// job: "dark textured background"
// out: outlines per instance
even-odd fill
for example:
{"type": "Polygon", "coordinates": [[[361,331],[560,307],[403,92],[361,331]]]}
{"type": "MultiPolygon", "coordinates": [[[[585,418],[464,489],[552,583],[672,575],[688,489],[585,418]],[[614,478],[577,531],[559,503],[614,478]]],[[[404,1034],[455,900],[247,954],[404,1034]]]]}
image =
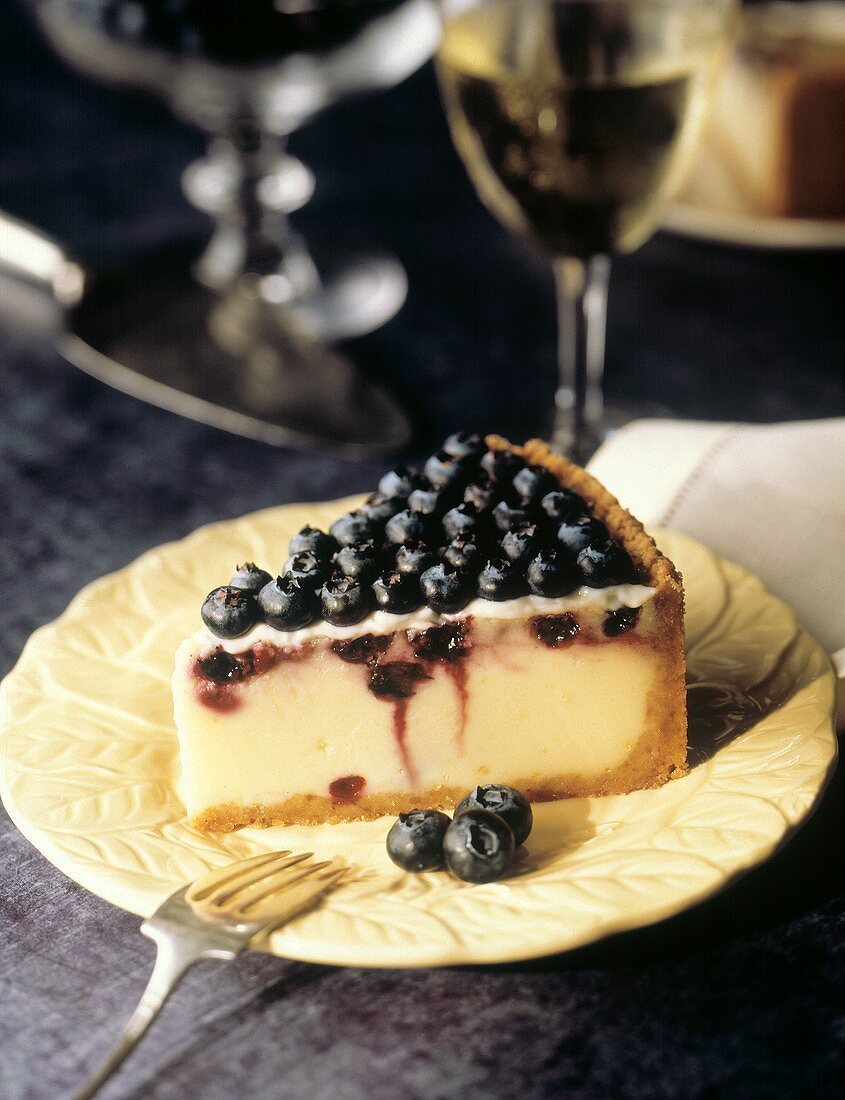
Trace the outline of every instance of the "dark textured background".
{"type": "MultiPolygon", "coordinates": [[[[769,1098],[838,1095],[842,1084],[845,1013],[842,781],[836,778],[816,815],[782,853],[715,900],[661,925],[546,961],[498,968],[376,972],[313,967],[252,955],[226,967],[207,963],[190,974],[139,1054],[104,1094],[116,1098],[420,1098],[769,1098]]],[[[392,93],[341,106],[292,140],[292,149],[317,170],[319,192],[298,222],[313,235],[384,244],[400,256],[411,274],[411,300],[379,339],[380,361],[433,438],[465,423],[521,435],[538,430],[553,386],[554,325],[551,280],[543,262],[504,234],[478,204],[449,144],[429,68],[392,93]]],[[[372,485],[383,465],[277,451],[154,411],[87,378],[57,359],[43,333],[0,331],[0,570],[4,579],[0,664],[9,669],[30,631],[57,615],[83,583],[200,524],[278,502],[336,496],[372,485]]],[[[689,416],[770,420],[845,413],[842,256],[758,253],[658,236],[638,253],[617,263],[611,287],[607,374],[611,393],[661,398],[689,416]]],[[[53,232],[82,256],[102,262],[203,236],[207,223],[180,198],[178,174],[203,145],[155,104],[104,91],[63,70],[4,0],[0,12],[0,207],[53,232]]],[[[146,980],[153,946],[137,934],[137,921],[69,883],[20,837],[0,812],[0,1095],[5,1100],[60,1097],[105,1051],[146,980]]]]}

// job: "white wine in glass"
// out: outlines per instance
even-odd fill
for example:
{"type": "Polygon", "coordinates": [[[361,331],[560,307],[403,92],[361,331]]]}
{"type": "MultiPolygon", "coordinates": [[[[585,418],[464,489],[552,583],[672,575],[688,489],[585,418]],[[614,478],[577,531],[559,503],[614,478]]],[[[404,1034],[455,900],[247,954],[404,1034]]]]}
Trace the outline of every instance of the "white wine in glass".
{"type": "Polygon", "coordinates": [[[442,93],[455,144],[483,201],[506,226],[534,241],[552,257],[558,290],[560,374],[552,441],[558,449],[583,462],[607,431],[602,390],[604,334],[609,256],[637,248],[654,232],[664,207],[681,186],[692,159],[724,52],[732,7],[728,0],[454,0],[447,7],[437,64],[442,93]]]}

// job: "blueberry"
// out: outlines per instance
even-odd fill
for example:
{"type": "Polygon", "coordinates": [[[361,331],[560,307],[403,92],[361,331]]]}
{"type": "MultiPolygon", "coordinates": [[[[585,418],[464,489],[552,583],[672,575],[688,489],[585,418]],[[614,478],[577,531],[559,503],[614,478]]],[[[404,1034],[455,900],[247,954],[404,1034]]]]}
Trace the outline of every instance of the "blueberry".
{"type": "Polygon", "coordinates": [[[447,867],[457,877],[467,882],[482,883],[494,881],[502,877],[509,867],[515,847],[514,835],[509,824],[499,815],[483,809],[471,809],[456,817],[447,827],[443,840],[443,850],[447,867]]]}
{"type": "Polygon", "coordinates": [[[334,567],[346,576],[367,582],[372,581],[379,571],[382,556],[379,549],[373,539],[362,543],[352,544],[342,547],[335,556],[334,567]]]}
{"type": "Polygon", "coordinates": [[[242,588],[233,586],[223,586],[215,589],[206,596],[201,608],[201,617],[208,629],[216,636],[222,638],[233,638],[244,635],[259,619],[255,593],[242,588]]]}
{"type": "Polygon", "coordinates": [[[450,540],[461,536],[465,537],[478,532],[480,526],[479,515],[474,505],[463,503],[446,512],[442,521],[442,526],[444,533],[450,540]]]}
{"type": "Polygon", "coordinates": [[[525,466],[524,460],[511,450],[503,450],[489,451],[481,458],[480,465],[483,471],[491,477],[504,482],[512,482],[517,473],[525,466]]]}
{"type": "Polygon", "coordinates": [[[540,548],[541,541],[539,527],[535,524],[531,524],[509,531],[502,538],[500,545],[504,556],[513,563],[524,566],[536,555],[540,548]]]}
{"type": "Polygon", "coordinates": [[[492,514],[494,523],[497,529],[503,533],[509,530],[523,526],[531,522],[532,517],[526,507],[513,506],[503,499],[494,508],[492,514]]]}
{"type": "Polygon", "coordinates": [[[359,511],[353,511],[338,518],[330,527],[330,533],[341,546],[364,542],[377,537],[381,525],[359,511]]]}
{"type": "Polygon", "coordinates": [[[338,548],[338,543],[336,539],[320,530],[305,525],[291,540],[288,552],[292,555],[308,550],[321,560],[329,560],[338,548]]]}
{"type": "Polygon", "coordinates": [[[436,489],[426,484],[415,489],[408,497],[408,508],[413,512],[434,516],[440,515],[448,509],[454,501],[455,497],[454,491],[447,488],[443,489],[436,489]]]}
{"type": "Polygon", "coordinates": [[[465,571],[439,563],[425,571],[420,579],[423,596],[428,606],[438,613],[453,613],[462,610],[472,597],[474,588],[472,576],[465,571]]]}
{"type": "Polygon", "coordinates": [[[372,586],[375,601],[380,609],[395,614],[400,614],[409,612],[419,607],[422,601],[419,582],[418,578],[408,574],[403,574],[396,570],[386,570],[375,580],[372,586]]]}
{"type": "Polygon", "coordinates": [[[423,514],[406,509],[399,512],[388,520],[385,530],[385,535],[388,542],[395,545],[403,545],[414,544],[424,540],[432,525],[432,518],[423,514]]]}
{"type": "Polygon", "coordinates": [[[448,487],[453,488],[465,485],[471,478],[475,470],[475,466],[470,457],[460,458],[451,455],[444,451],[439,451],[428,459],[424,467],[424,473],[434,488],[441,489],[448,487]]]}
{"type": "Polygon", "coordinates": [[[526,578],[529,589],[535,595],[545,597],[558,597],[569,594],[580,582],[580,574],[570,556],[558,549],[541,550],[529,564],[526,570],[526,578]]]}
{"type": "Polygon", "coordinates": [[[320,596],[323,619],[336,626],[348,626],[356,624],[366,617],[372,609],[374,600],[372,589],[367,585],[354,578],[344,576],[341,572],[334,572],[323,585],[320,596]]]}
{"type": "Polygon", "coordinates": [[[481,552],[476,541],[470,537],[458,537],[450,542],[443,550],[443,561],[453,568],[462,570],[472,573],[477,573],[481,566],[482,560],[481,552]]]}
{"type": "Polygon", "coordinates": [[[410,546],[399,546],[396,552],[395,561],[397,571],[402,574],[411,576],[418,579],[426,570],[437,563],[438,559],[436,553],[423,542],[410,546]]]}
{"type": "Polygon", "coordinates": [[[578,494],[568,489],[558,488],[544,495],[540,503],[543,511],[548,517],[550,521],[556,521],[556,526],[565,520],[570,521],[587,514],[587,504],[578,494]]]}
{"type": "Polygon", "coordinates": [[[521,503],[525,506],[538,503],[549,493],[558,488],[559,484],[554,475],[547,468],[540,466],[526,466],[515,475],[512,482],[514,488],[521,503]]]}
{"type": "Polygon", "coordinates": [[[524,573],[508,559],[494,559],[488,561],[479,574],[477,590],[481,598],[490,601],[501,601],[517,597],[524,594],[526,587],[524,573]]]}
{"type": "Polygon", "coordinates": [[[465,489],[463,497],[464,502],[473,505],[479,513],[484,512],[492,508],[501,496],[499,483],[492,478],[485,474],[470,483],[465,489]]]}
{"type": "Polygon", "coordinates": [[[464,431],[458,431],[448,437],[442,446],[442,451],[457,458],[475,457],[479,459],[486,449],[486,445],[480,435],[464,431]]]}
{"type": "Polygon", "coordinates": [[[291,556],[286,562],[282,573],[290,575],[304,584],[308,584],[315,590],[319,589],[325,579],[331,571],[331,563],[325,560],[321,561],[311,551],[303,551],[291,556]]]}
{"type": "Polygon", "coordinates": [[[247,562],[237,566],[236,571],[229,582],[230,586],[250,591],[256,593],[267,583],[272,580],[271,575],[251,562],[247,562]]]}
{"type": "Polygon", "coordinates": [[[558,541],[574,556],[594,541],[608,538],[607,528],[600,521],[589,515],[584,515],[570,520],[566,520],[560,525],[557,535],[558,541]]]}
{"type": "Polygon", "coordinates": [[[438,870],[444,866],[443,840],[451,819],[444,813],[434,810],[415,810],[400,814],[388,833],[386,844],[389,857],[401,869],[414,873],[438,870]]]}
{"type": "Polygon", "coordinates": [[[279,577],[265,585],[258,594],[258,602],[264,621],[269,625],[283,631],[294,631],[306,626],[316,617],[317,601],[313,588],[288,575],[279,577]]]}
{"type": "Polygon", "coordinates": [[[384,523],[392,516],[405,507],[405,499],[401,497],[391,497],[379,492],[371,494],[360,507],[358,511],[376,524],[384,523]]]}
{"type": "Polygon", "coordinates": [[[378,483],[378,490],[388,498],[407,497],[418,484],[419,476],[416,470],[403,464],[401,464],[394,469],[385,474],[378,483]]]}
{"type": "Polygon", "coordinates": [[[513,833],[516,847],[525,842],[531,831],[533,823],[533,812],[530,804],[523,794],[514,788],[498,784],[479,786],[462,800],[455,809],[455,817],[467,811],[480,809],[494,813],[508,823],[513,833]]]}
{"type": "Polygon", "coordinates": [[[594,588],[601,588],[616,584],[630,583],[634,579],[635,573],[632,561],[624,549],[609,539],[595,541],[580,551],[577,557],[577,564],[580,570],[585,584],[594,588]]]}

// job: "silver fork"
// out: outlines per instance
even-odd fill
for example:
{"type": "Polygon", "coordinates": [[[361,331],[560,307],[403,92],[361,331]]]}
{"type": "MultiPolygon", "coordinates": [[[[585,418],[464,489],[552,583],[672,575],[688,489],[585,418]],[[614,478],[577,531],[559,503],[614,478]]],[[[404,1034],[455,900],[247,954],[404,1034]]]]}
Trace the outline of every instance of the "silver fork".
{"type": "Polygon", "coordinates": [[[98,1070],[74,1094],[72,1100],[88,1100],[112,1076],[150,1025],[187,969],[200,960],[210,958],[230,960],[242,953],[259,934],[268,932],[309,907],[348,870],[333,861],[313,862],[313,854],[282,851],[252,857],[207,873],[169,896],[139,930],[155,942],[157,950],[155,964],[147,986],[117,1045],[98,1070]]]}

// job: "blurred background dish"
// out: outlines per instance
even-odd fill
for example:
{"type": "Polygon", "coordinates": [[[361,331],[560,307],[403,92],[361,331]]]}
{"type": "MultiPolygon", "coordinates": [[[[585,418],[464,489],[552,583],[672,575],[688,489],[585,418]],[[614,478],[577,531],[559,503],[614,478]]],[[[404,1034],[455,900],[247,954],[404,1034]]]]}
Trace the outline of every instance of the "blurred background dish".
{"type": "Polygon", "coordinates": [[[845,4],[828,0],[794,3],[780,1],[744,7],[734,50],[720,80],[697,169],[678,202],[669,212],[665,225],[679,232],[769,247],[841,247],[845,241],[845,4]]]}
{"type": "Polygon", "coordinates": [[[143,88],[165,97],[177,115],[204,130],[212,138],[207,155],[184,172],[183,185],[188,199],[215,219],[215,230],[200,257],[165,255],[135,271],[129,263],[98,277],[94,308],[80,321],[78,307],[70,326],[94,355],[74,344],[73,361],[99,377],[177,411],[279,443],[303,446],[336,444],[345,449],[395,450],[408,442],[411,428],[401,407],[328,343],[361,336],[380,327],[399,310],[407,294],[407,279],[399,262],[386,255],[333,256],[332,275],[321,274],[304,240],[287,218],[313,195],[315,180],[308,169],[284,150],[288,136],[340,99],[400,83],[431,55],[440,33],[434,0],[256,0],[246,5],[188,0],[164,4],[154,0],[31,0],[31,7],[52,45],[74,66],[99,80],[143,88]]]}

